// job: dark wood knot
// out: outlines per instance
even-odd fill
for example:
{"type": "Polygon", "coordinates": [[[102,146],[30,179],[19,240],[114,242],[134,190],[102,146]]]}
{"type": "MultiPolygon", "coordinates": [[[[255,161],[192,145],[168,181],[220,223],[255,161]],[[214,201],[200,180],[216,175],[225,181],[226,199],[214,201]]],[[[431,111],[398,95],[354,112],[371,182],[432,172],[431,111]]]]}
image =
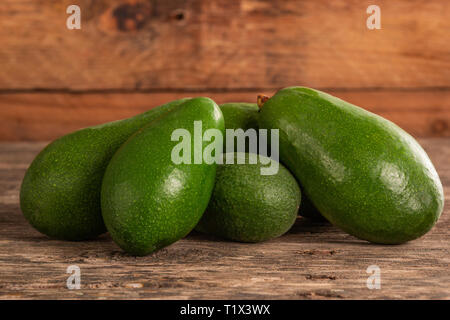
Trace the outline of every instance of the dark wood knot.
{"type": "Polygon", "coordinates": [[[113,9],[112,15],[116,23],[117,29],[124,32],[136,31],[142,29],[150,18],[151,14],[151,5],[147,2],[134,2],[130,3],[125,3],[120,5],[113,9]]]}
{"type": "Polygon", "coordinates": [[[173,12],[171,16],[172,16],[173,19],[177,21],[181,21],[185,19],[185,15],[184,11],[180,10],[177,10],[173,12]]]}
{"type": "Polygon", "coordinates": [[[432,134],[435,136],[444,136],[447,132],[449,128],[449,125],[447,121],[443,119],[438,119],[434,121],[433,122],[431,126],[432,132],[432,134]]]}

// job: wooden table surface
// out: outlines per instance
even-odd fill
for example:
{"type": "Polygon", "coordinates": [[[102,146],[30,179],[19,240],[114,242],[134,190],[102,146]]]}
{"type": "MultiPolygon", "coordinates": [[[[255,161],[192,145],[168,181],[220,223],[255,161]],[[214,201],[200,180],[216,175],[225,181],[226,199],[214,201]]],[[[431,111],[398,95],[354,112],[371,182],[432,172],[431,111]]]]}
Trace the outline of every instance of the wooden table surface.
{"type": "Polygon", "coordinates": [[[439,173],[447,195],[444,212],[435,228],[422,238],[403,245],[389,246],[369,244],[344,233],[328,224],[315,223],[299,218],[290,232],[280,238],[260,244],[245,244],[223,241],[196,233],[148,257],[134,257],[124,253],[105,235],[94,241],[82,242],[67,242],[52,240],[34,230],[24,219],[19,208],[19,186],[25,170],[38,151],[43,147],[44,143],[0,143],[0,299],[108,299],[113,298],[142,299],[337,299],[411,298],[430,299],[450,299],[449,240],[450,211],[448,205],[450,190],[450,138],[434,138],[420,140],[432,159],[439,173]],[[366,271],[370,265],[377,265],[381,272],[381,288],[369,290],[365,284],[369,275],[366,271]],[[69,290],[66,285],[68,276],[67,267],[77,265],[81,271],[81,289],[69,290]]]}

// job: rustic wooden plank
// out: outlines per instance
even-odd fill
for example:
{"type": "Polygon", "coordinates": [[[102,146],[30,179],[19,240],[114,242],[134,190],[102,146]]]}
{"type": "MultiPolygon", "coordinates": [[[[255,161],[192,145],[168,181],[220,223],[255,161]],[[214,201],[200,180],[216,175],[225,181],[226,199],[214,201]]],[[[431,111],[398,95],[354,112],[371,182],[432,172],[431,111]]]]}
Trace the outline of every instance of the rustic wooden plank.
{"type": "MultiPolygon", "coordinates": [[[[209,92],[200,91],[196,92],[130,93],[92,93],[88,94],[46,93],[0,94],[0,141],[48,141],[79,128],[124,118],[143,112],[153,107],[181,97],[192,96],[209,96],[218,103],[234,101],[241,101],[254,102],[258,93],[273,94],[273,90],[267,91],[209,92]]],[[[393,121],[416,137],[450,136],[450,90],[424,90],[420,91],[386,90],[327,90],[328,92],[383,116],[393,121]]]]}
{"type": "Polygon", "coordinates": [[[364,0],[335,1],[319,0],[260,1],[256,0],[193,0],[189,1],[143,0],[61,0],[3,0],[0,10],[0,88],[4,90],[51,88],[78,90],[107,89],[144,89],[191,88],[195,89],[222,88],[275,88],[296,84],[330,88],[450,87],[450,79],[447,71],[450,66],[449,20],[450,6],[447,0],[380,0],[376,2],[381,8],[382,30],[368,30],[366,26],[366,8],[374,1],[364,0]],[[80,4],[82,15],[82,30],[68,30],[66,26],[66,9],[69,4],[80,4]]]}
{"type": "Polygon", "coordinates": [[[132,257],[122,252],[107,235],[93,241],[81,242],[67,242],[51,240],[33,230],[26,222],[20,212],[18,195],[20,182],[26,167],[44,144],[40,143],[0,143],[0,299],[31,299],[35,298],[54,299],[165,299],[209,299],[213,298],[236,299],[279,299],[376,299],[385,298],[406,299],[450,299],[449,253],[450,199],[450,139],[420,139],[435,164],[444,185],[446,195],[446,204],[443,215],[433,230],[420,239],[402,245],[392,246],[374,245],[354,238],[327,224],[312,223],[300,218],[289,233],[274,240],[258,244],[244,244],[225,241],[194,233],[163,250],[146,257],[132,257]],[[81,290],[68,290],[66,286],[66,269],[70,264],[81,267],[81,290]],[[370,265],[378,265],[381,269],[381,290],[369,290],[366,286],[366,268],[370,265]]]}

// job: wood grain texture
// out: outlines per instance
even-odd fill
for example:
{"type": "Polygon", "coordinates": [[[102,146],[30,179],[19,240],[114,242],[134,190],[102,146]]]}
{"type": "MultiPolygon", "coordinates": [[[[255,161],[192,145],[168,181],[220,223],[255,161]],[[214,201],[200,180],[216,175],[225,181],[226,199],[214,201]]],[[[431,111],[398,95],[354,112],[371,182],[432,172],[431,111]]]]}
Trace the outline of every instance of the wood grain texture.
{"type": "Polygon", "coordinates": [[[446,0],[380,0],[376,3],[381,7],[382,29],[371,31],[366,28],[366,8],[373,2],[368,0],[315,1],[299,0],[279,1],[257,0],[188,0],[95,0],[3,0],[0,9],[0,89],[5,90],[53,88],[72,90],[115,89],[164,89],[253,88],[272,89],[294,84],[322,88],[399,88],[450,87],[448,72],[450,65],[450,3],[446,0]],[[82,30],[68,30],[66,26],[66,7],[71,4],[79,4],[82,14],[82,30]]]}
{"type": "Polygon", "coordinates": [[[272,93],[278,88],[295,85],[303,85],[322,89],[392,120],[416,137],[450,137],[450,41],[450,3],[445,0],[378,0],[381,10],[382,30],[366,29],[367,7],[372,1],[345,0],[293,0],[279,1],[257,0],[169,0],[21,0],[4,0],[0,6],[0,141],[31,141],[50,140],[79,128],[130,116],[179,97],[203,95],[215,99],[218,103],[233,101],[253,101],[259,92],[272,93]],[[66,29],[66,8],[73,3],[81,7],[82,30],[66,29]]]}
{"type": "MultiPolygon", "coordinates": [[[[85,94],[53,93],[38,93],[0,94],[0,141],[48,141],[80,128],[129,117],[172,100],[188,96],[209,96],[218,103],[235,101],[256,102],[256,97],[258,93],[273,94],[273,90],[266,91],[214,92],[215,91],[148,93],[89,93],[85,94]]],[[[412,91],[392,90],[328,90],[328,92],[350,102],[363,107],[392,121],[416,137],[450,137],[450,91],[442,90],[416,90],[412,91]]]]}
{"type": "Polygon", "coordinates": [[[280,238],[260,244],[244,244],[228,242],[194,233],[163,250],[146,257],[133,257],[122,252],[107,235],[93,241],[83,242],[67,242],[51,240],[32,229],[23,218],[19,208],[19,186],[25,170],[35,155],[45,145],[41,143],[1,143],[0,149],[0,299],[109,299],[113,298],[144,299],[270,299],[372,299],[389,298],[450,299],[450,277],[448,267],[450,263],[450,212],[449,208],[450,180],[450,139],[424,139],[420,140],[436,166],[447,194],[444,212],[436,226],[424,237],[406,244],[394,246],[373,245],[356,239],[327,224],[312,223],[300,218],[290,232],[280,238]],[[81,269],[81,290],[68,290],[66,286],[66,270],[69,265],[78,265],[81,269]],[[381,290],[370,290],[366,288],[367,268],[371,265],[378,265],[381,269],[381,290]]]}

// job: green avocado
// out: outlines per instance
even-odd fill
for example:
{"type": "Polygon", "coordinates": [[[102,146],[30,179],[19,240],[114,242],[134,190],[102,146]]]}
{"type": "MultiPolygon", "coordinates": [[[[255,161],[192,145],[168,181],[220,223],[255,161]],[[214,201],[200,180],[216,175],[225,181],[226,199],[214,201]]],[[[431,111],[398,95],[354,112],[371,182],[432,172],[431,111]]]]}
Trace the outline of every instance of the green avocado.
{"type": "MultiPolygon", "coordinates": [[[[246,131],[249,129],[253,129],[258,130],[258,119],[259,109],[257,104],[239,102],[237,103],[226,103],[218,106],[221,108],[225,122],[225,128],[234,130],[239,129],[246,131]]],[[[302,195],[302,203],[299,210],[299,215],[306,217],[314,221],[322,222],[326,220],[314,206],[310,200],[304,195],[302,195]]],[[[248,137],[245,140],[245,150],[238,150],[238,141],[237,137],[234,137],[234,149],[227,150],[227,141],[225,136],[224,145],[224,152],[237,152],[242,151],[249,152],[250,150],[248,137]]],[[[257,146],[255,154],[260,150],[257,146]]]]}
{"type": "MultiPolygon", "coordinates": [[[[219,107],[210,98],[194,98],[182,104],[175,110],[138,131],[120,148],[110,161],[103,179],[101,194],[102,215],[108,231],[116,244],[130,254],[143,256],[169,245],[185,236],[196,226],[208,204],[214,185],[216,170],[216,162],[206,162],[205,157],[198,159],[198,155],[202,156],[208,151],[213,142],[203,138],[203,133],[218,132],[221,138],[224,131],[224,119],[219,107]],[[182,132],[189,137],[181,136],[181,143],[174,134],[182,132]],[[178,150],[180,144],[188,147],[178,150]],[[183,154],[182,160],[174,156],[183,154]],[[200,121],[202,128],[198,130],[200,121]],[[200,138],[196,135],[200,131],[200,138]]],[[[217,151],[216,157],[221,154],[222,146],[220,139],[220,145],[211,149],[217,151]]]]}
{"type": "MultiPolygon", "coordinates": [[[[258,120],[257,120],[259,109],[257,104],[251,103],[226,103],[219,106],[223,114],[225,122],[225,128],[231,130],[241,129],[245,132],[249,129],[258,129],[258,120]]],[[[233,149],[230,143],[230,150],[227,150],[227,140],[225,135],[223,147],[224,152],[230,152],[237,151],[247,152],[250,150],[249,145],[249,140],[247,137],[245,140],[245,146],[243,150],[238,150],[238,140],[236,136],[233,136],[234,140],[233,149]]],[[[254,153],[258,152],[257,151],[257,145],[255,147],[256,149],[254,153]]],[[[257,138],[254,142],[257,143],[257,138]]]]}
{"type": "Polygon", "coordinates": [[[444,198],[442,185],[436,171],[427,155],[414,138],[393,123],[379,116],[323,92],[303,87],[289,87],[281,90],[263,104],[259,116],[260,128],[279,129],[280,141],[280,159],[287,166],[300,182],[303,191],[323,215],[332,223],[358,238],[381,244],[398,244],[418,238],[430,230],[438,219],[443,209],[444,198]]]}
{"type": "Polygon", "coordinates": [[[101,215],[100,202],[100,191],[103,174],[110,159],[123,142],[131,135],[141,127],[181,104],[186,99],[182,99],[163,105],[131,118],[82,129],[57,139],[41,151],[34,160],[28,169],[23,180],[20,193],[20,206],[25,217],[33,227],[42,233],[54,238],[65,240],[82,240],[96,237],[106,231],[101,215]]]}
{"type": "Polygon", "coordinates": [[[196,228],[197,231],[241,242],[258,242],[268,240],[279,236],[288,231],[295,222],[301,199],[300,189],[295,179],[288,170],[278,163],[278,171],[272,175],[261,175],[261,168],[270,166],[266,163],[271,161],[273,165],[276,161],[260,155],[265,161],[258,160],[255,164],[249,163],[249,153],[243,153],[234,153],[234,163],[225,163],[226,155],[224,155],[224,164],[218,165],[215,187],[207,209],[196,228]],[[237,159],[239,154],[245,159],[244,164],[238,164],[237,159]]]}

